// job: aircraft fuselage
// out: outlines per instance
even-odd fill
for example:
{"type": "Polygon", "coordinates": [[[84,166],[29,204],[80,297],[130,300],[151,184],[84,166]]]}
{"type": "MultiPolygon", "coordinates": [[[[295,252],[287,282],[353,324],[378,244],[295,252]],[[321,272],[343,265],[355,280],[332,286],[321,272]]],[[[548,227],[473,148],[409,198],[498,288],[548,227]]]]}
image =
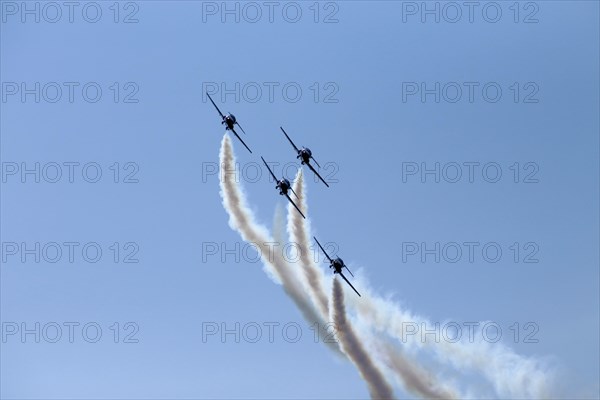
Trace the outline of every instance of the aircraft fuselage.
{"type": "Polygon", "coordinates": [[[299,158],[303,161],[300,162],[303,164],[308,164],[312,155],[312,154],[311,150],[305,147],[304,147],[300,150],[297,158],[299,158]]]}
{"type": "Polygon", "coordinates": [[[236,119],[234,115],[229,113],[229,114],[226,115],[223,120],[222,123],[226,125],[226,129],[233,130],[234,126],[236,123],[236,119]]]}
{"type": "Polygon", "coordinates": [[[286,179],[285,178],[280,180],[277,183],[276,188],[280,190],[280,195],[282,195],[287,194],[288,190],[292,187],[291,186],[290,182],[286,179]]]}
{"type": "Polygon", "coordinates": [[[331,264],[330,267],[334,268],[334,273],[340,273],[345,265],[342,259],[338,257],[334,259],[331,264]]]}

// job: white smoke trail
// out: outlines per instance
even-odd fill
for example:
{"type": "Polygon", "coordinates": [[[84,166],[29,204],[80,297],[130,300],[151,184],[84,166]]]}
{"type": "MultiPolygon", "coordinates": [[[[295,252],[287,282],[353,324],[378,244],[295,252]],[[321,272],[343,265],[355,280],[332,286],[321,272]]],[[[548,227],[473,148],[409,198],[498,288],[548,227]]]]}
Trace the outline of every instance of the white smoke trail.
{"type": "MultiPolygon", "coordinates": [[[[290,203],[288,209],[288,219],[287,228],[291,243],[297,243],[299,247],[300,263],[306,279],[308,288],[311,294],[314,303],[325,316],[329,315],[328,299],[323,285],[323,273],[313,261],[310,255],[310,231],[309,222],[300,215],[290,203]]],[[[412,364],[401,354],[399,349],[395,349],[390,344],[384,343],[379,339],[372,337],[367,339],[377,342],[379,347],[383,347],[385,351],[381,357],[388,361],[387,365],[400,379],[406,388],[413,393],[424,398],[441,399],[457,398],[450,390],[437,389],[434,379],[423,370],[412,364]]],[[[298,205],[305,215],[308,215],[302,169],[299,169],[294,182],[294,190],[297,195],[298,205]]]]}
{"type": "MultiPolygon", "coordinates": [[[[449,389],[440,389],[432,376],[413,362],[409,361],[400,351],[388,343],[370,333],[360,334],[364,339],[374,343],[376,347],[384,351],[380,354],[380,358],[385,361],[386,366],[395,374],[409,391],[424,398],[441,399],[445,398],[449,399],[458,397],[449,389]]],[[[328,301],[323,282],[323,272],[313,261],[310,256],[310,229],[309,222],[303,218],[290,204],[288,208],[288,222],[287,227],[290,241],[299,245],[300,249],[300,262],[308,284],[308,288],[311,292],[314,304],[319,307],[323,315],[329,315],[328,301]]],[[[306,197],[302,171],[300,168],[294,182],[294,190],[298,197],[298,205],[305,215],[308,215],[306,197]]]]}
{"type": "Polygon", "coordinates": [[[411,393],[423,399],[455,399],[462,398],[454,382],[447,378],[439,378],[429,371],[428,369],[435,369],[430,366],[426,369],[419,362],[408,355],[396,344],[392,343],[393,339],[388,334],[374,332],[369,326],[365,326],[364,321],[357,320],[355,327],[366,348],[371,348],[372,358],[386,373],[391,378],[395,379],[399,386],[411,393]]]}
{"type": "MultiPolygon", "coordinates": [[[[454,343],[444,340],[427,340],[419,334],[411,334],[408,328],[421,332],[424,326],[430,329],[435,325],[423,317],[413,314],[391,301],[374,295],[368,289],[363,288],[364,295],[361,301],[351,300],[350,306],[356,310],[360,320],[378,332],[388,334],[400,341],[406,348],[415,352],[422,350],[430,351],[440,363],[448,365],[464,373],[475,372],[484,377],[492,386],[497,396],[501,398],[529,398],[536,399],[548,397],[551,390],[552,374],[546,366],[538,360],[521,356],[501,343],[489,343],[482,339],[471,341],[463,336],[461,341],[454,343]]],[[[473,337],[482,338],[482,334],[473,337]]]]}
{"type": "MultiPolygon", "coordinates": [[[[475,371],[484,376],[492,385],[497,395],[502,398],[544,398],[549,396],[552,377],[546,366],[537,360],[520,356],[507,347],[499,343],[490,344],[483,341],[468,343],[464,340],[457,343],[418,340],[420,336],[406,335],[404,323],[433,326],[430,322],[403,309],[393,302],[374,295],[363,288],[363,296],[358,302],[353,296],[349,305],[356,310],[360,321],[376,333],[390,335],[401,341],[406,348],[413,351],[426,349],[432,352],[439,362],[450,365],[462,372],[475,371]]],[[[243,239],[257,246],[265,265],[265,271],[278,283],[282,284],[285,291],[298,307],[307,321],[319,324],[320,328],[325,328],[322,303],[318,296],[308,297],[303,289],[304,285],[281,254],[274,253],[269,245],[273,242],[266,228],[256,223],[253,215],[235,181],[235,161],[229,137],[225,135],[222,143],[220,155],[224,175],[221,179],[221,194],[224,206],[230,215],[229,225],[240,233],[243,239]]],[[[423,397],[450,397],[455,397],[452,390],[446,389],[447,385],[439,385],[419,367],[395,352],[391,352],[383,361],[401,378],[408,390],[423,397]]],[[[347,355],[353,354],[355,358],[351,357],[368,383],[372,394],[391,396],[391,389],[360,344],[354,331],[350,330],[350,342],[342,342],[347,355]],[[352,353],[358,348],[352,345],[358,344],[362,352],[352,353]],[[376,385],[372,385],[368,379],[375,379],[376,385]]],[[[346,327],[346,314],[333,311],[334,317],[340,318],[346,327]]],[[[304,224],[303,229],[293,234],[310,236],[308,228],[304,224]]],[[[323,273],[316,265],[314,270],[322,286],[323,273]]],[[[303,192],[299,207],[306,209],[303,192]]],[[[288,232],[290,219],[289,214],[298,214],[295,210],[288,210],[288,232]]],[[[337,286],[342,296],[338,281],[334,279],[334,295],[337,286]]],[[[378,343],[379,337],[372,335],[371,341],[378,343]]],[[[309,254],[307,243],[304,253],[309,254]]],[[[332,346],[334,350],[340,351],[337,346],[332,346]]],[[[343,297],[339,299],[343,308],[343,297]]],[[[302,192],[302,184],[297,191],[302,192]]],[[[319,284],[309,287],[318,288],[319,284]]]]}
{"type": "Polygon", "coordinates": [[[238,231],[244,240],[257,246],[267,270],[278,278],[286,292],[298,307],[307,320],[313,322],[321,320],[306,297],[292,271],[281,253],[272,251],[274,241],[268,233],[267,229],[256,222],[252,212],[246,204],[245,196],[238,188],[235,178],[235,160],[229,136],[225,135],[222,142],[220,154],[220,160],[222,168],[220,181],[223,204],[230,216],[229,224],[234,230],[238,231]]]}
{"type": "Polygon", "coordinates": [[[439,346],[433,346],[435,354],[441,362],[445,362],[460,370],[473,370],[482,374],[492,385],[497,395],[501,398],[540,399],[551,398],[553,374],[544,363],[536,359],[522,356],[517,354],[510,348],[500,343],[489,343],[484,340],[479,340],[474,343],[468,343],[464,341],[453,343],[439,343],[439,346]]]}
{"type": "MultiPolygon", "coordinates": [[[[220,155],[221,175],[220,179],[221,193],[224,207],[230,216],[229,225],[240,234],[245,241],[254,244],[258,249],[265,266],[266,272],[274,277],[275,282],[282,284],[284,290],[293,301],[301,312],[304,318],[311,324],[317,323],[323,334],[327,335],[327,324],[312,305],[301,282],[296,275],[292,267],[286,260],[281,252],[273,251],[274,240],[270,236],[267,229],[256,222],[253,214],[247,205],[244,194],[239,190],[235,173],[235,159],[229,136],[225,134],[222,141],[220,155]]],[[[334,343],[324,342],[333,350],[339,353],[339,347],[334,343]]],[[[280,222],[276,221],[276,225],[280,222]]]]}
{"type": "Polygon", "coordinates": [[[455,390],[450,388],[449,385],[440,385],[434,376],[421,367],[415,362],[409,359],[403,354],[402,350],[395,347],[389,343],[380,342],[385,353],[382,356],[388,367],[395,372],[397,376],[402,382],[404,387],[412,393],[426,399],[457,399],[458,397],[455,390]]]}
{"type": "MultiPolygon", "coordinates": [[[[321,269],[312,261],[310,250],[310,229],[306,220],[289,203],[288,208],[288,215],[287,228],[290,241],[297,244],[299,248],[299,256],[300,266],[304,274],[309,292],[315,305],[319,310],[324,318],[328,318],[329,314],[328,299],[323,281],[323,274],[321,269]]],[[[302,169],[299,169],[295,179],[293,188],[297,196],[297,204],[304,214],[308,216],[308,209],[306,200],[302,169]]]]}
{"type": "Polygon", "coordinates": [[[348,319],[347,321],[343,292],[338,279],[333,279],[332,306],[332,317],[336,327],[336,332],[341,344],[343,350],[346,354],[353,362],[368,385],[370,394],[372,399],[389,399],[393,398],[393,393],[392,389],[381,372],[375,365],[362,345],[348,319]]]}
{"type": "Polygon", "coordinates": [[[272,229],[274,238],[278,243],[282,243],[285,239],[284,232],[285,234],[285,226],[280,225],[280,222],[283,218],[284,211],[281,205],[277,202],[275,209],[273,220],[273,225],[272,229]]]}

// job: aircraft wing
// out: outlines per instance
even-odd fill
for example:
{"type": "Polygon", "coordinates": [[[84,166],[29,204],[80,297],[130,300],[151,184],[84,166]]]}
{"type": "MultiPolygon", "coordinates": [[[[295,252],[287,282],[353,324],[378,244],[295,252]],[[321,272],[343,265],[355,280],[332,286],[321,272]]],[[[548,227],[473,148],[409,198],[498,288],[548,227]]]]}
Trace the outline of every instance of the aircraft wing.
{"type": "Polygon", "coordinates": [[[299,153],[299,149],[297,147],[290,138],[282,127],[280,127],[280,128],[288,140],[294,148],[295,149],[297,153],[299,153]]]}
{"type": "Polygon", "coordinates": [[[341,276],[356,293],[360,298],[361,296],[360,294],[354,287],[343,274],[343,273],[340,272],[339,275],[341,275],[341,276]]]}
{"type": "Polygon", "coordinates": [[[240,129],[241,129],[244,134],[246,134],[242,127],[241,126],[237,121],[236,124],[240,129]]]}
{"type": "Polygon", "coordinates": [[[314,168],[310,163],[305,164],[314,172],[327,187],[329,187],[329,185],[327,183],[314,168]]]}
{"type": "Polygon", "coordinates": [[[278,182],[278,180],[277,178],[272,171],[262,156],[261,157],[261,158],[263,162],[269,171],[271,175],[275,181],[276,182],[278,182]]]}
{"type": "Polygon", "coordinates": [[[346,265],[344,265],[344,269],[345,267],[353,278],[354,276],[353,274],[346,265]]]}
{"type": "Polygon", "coordinates": [[[310,157],[316,164],[320,169],[321,167],[320,165],[315,158],[311,155],[311,157],[310,157]]]}
{"type": "Polygon", "coordinates": [[[313,236],[314,239],[322,251],[326,256],[329,261],[332,262],[332,260],[321,245],[316,238],[316,237],[313,236]]]}
{"type": "Polygon", "coordinates": [[[224,115],[223,114],[212,99],[208,93],[206,93],[211,102],[215,108],[216,108],[220,115],[221,115],[222,119],[224,119],[224,115]]]}
{"type": "Polygon", "coordinates": [[[250,149],[237,133],[236,133],[234,129],[231,129],[231,130],[234,134],[239,140],[247,149],[251,154],[253,152],[250,149]]]}
{"type": "Polygon", "coordinates": [[[297,210],[302,216],[305,220],[306,218],[302,212],[289,196],[290,195],[286,194],[285,195],[289,201],[297,210]]]}

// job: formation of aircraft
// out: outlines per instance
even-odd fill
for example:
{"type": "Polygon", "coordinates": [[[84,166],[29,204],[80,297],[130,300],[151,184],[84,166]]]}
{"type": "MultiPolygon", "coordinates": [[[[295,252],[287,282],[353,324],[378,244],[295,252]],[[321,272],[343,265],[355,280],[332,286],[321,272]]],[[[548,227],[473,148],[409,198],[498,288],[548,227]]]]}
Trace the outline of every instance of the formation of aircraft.
{"type": "MultiPolygon", "coordinates": [[[[297,153],[296,159],[300,159],[302,165],[306,165],[328,188],[329,186],[310,162],[312,159],[318,168],[321,168],[319,164],[314,158],[310,149],[306,147],[298,148],[283,128],[279,127],[297,153]]],[[[278,179],[262,156],[261,159],[275,181],[280,195],[285,196],[303,218],[307,218],[292,199],[288,193],[290,191],[298,198],[297,194],[295,193],[289,180],[284,177],[278,179]]],[[[225,125],[226,130],[230,130],[251,154],[252,152],[235,130],[236,124],[245,135],[246,133],[237,121],[235,116],[231,113],[223,114],[208,93],[206,93],[211,102],[218,112],[222,119],[221,124],[225,125]]],[[[314,239],[322,251],[330,262],[330,268],[333,269],[334,274],[339,274],[357,294],[360,298],[360,294],[343,274],[344,267],[353,277],[352,273],[339,256],[333,259],[329,256],[315,237],[314,239]]]]}

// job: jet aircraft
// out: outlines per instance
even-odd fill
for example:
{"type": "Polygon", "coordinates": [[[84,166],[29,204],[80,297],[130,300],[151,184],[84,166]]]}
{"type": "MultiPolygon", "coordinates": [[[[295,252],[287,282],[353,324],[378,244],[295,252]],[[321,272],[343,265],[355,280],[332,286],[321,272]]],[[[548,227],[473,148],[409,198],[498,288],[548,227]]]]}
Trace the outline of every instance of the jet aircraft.
{"type": "Polygon", "coordinates": [[[250,149],[237,133],[234,128],[236,124],[242,131],[245,135],[245,132],[241,126],[237,121],[235,116],[231,113],[223,114],[212,99],[208,93],[206,93],[211,102],[214,106],[222,118],[222,124],[225,124],[227,130],[231,130],[233,133],[247,149],[251,154],[252,152],[250,149]]]}
{"type": "Polygon", "coordinates": [[[301,159],[301,164],[306,164],[319,178],[327,187],[329,187],[328,183],[323,179],[310,163],[311,158],[319,168],[321,168],[317,161],[314,158],[310,149],[306,147],[303,147],[300,149],[296,146],[289,136],[281,126],[280,128],[297,153],[296,158],[301,159]]]}
{"type": "Polygon", "coordinates": [[[346,268],[351,275],[353,276],[352,272],[349,269],[344,263],[344,262],[339,256],[333,259],[329,256],[321,245],[315,237],[313,237],[316,242],[327,258],[330,263],[330,268],[334,268],[334,274],[339,274],[350,286],[356,293],[360,297],[361,297],[360,293],[359,293],[343,274],[342,269],[346,268]]]}
{"type": "Polygon", "coordinates": [[[288,190],[292,191],[296,197],[298,197],[294,191],[292,187],[290,182],[286,178],[278,179],[274,174],[268,165],[263,157],[261,156],[263,162],[276,182],[277,182],[276,189],[279,189],[279,195],[285,195],[290,202],[297,210],[303,218],[306,218],[302,212],[290,197],[288,194],[288,190]]]}

